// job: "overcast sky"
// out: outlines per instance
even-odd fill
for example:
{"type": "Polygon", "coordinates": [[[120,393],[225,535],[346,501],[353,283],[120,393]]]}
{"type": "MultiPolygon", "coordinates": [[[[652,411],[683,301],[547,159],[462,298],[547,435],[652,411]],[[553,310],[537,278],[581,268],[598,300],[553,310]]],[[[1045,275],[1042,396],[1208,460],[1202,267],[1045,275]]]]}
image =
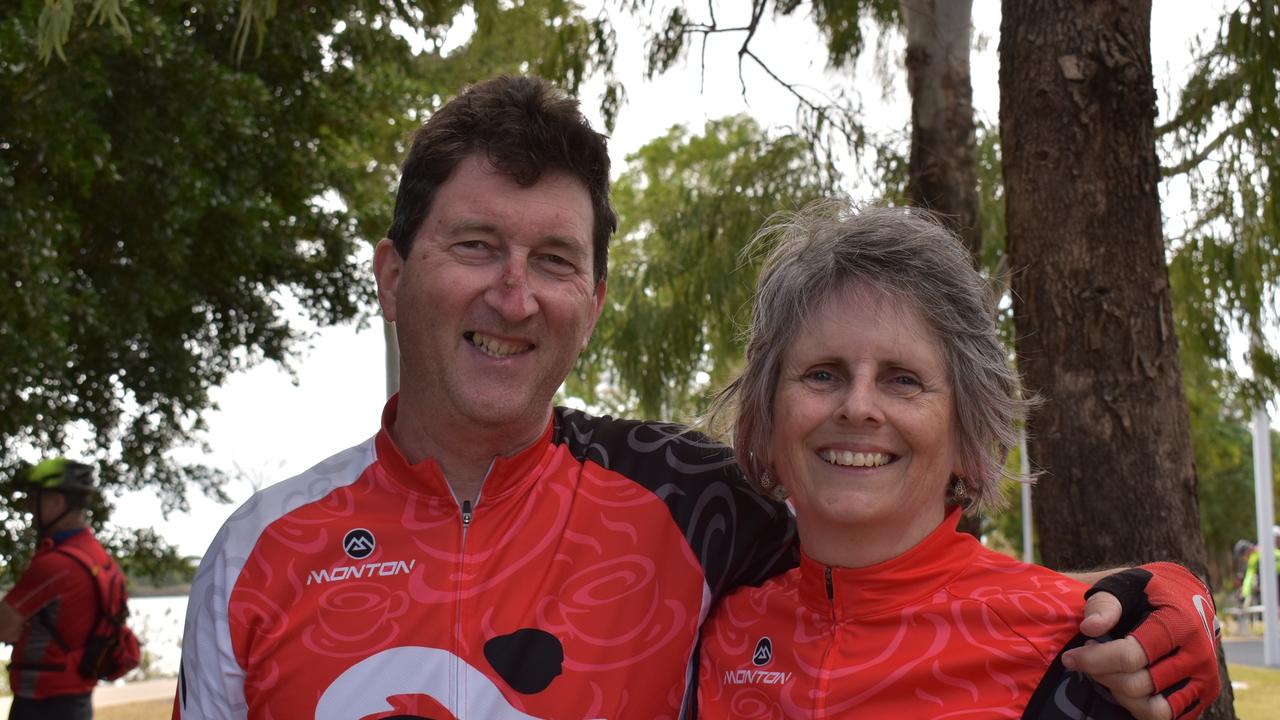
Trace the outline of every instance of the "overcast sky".
{"type": "MultiPolygon", "coordinates": [[[[147,493],[132,493],[121,498],[113,520],[123,527],[153,526],[185,554],[200,556],[227,515],[252,492],[252,485],[279,481],[302,471],[335,452],[365,440],[376,431],[385,395],[383,338],[380,320],[359,331],[352,324],[318,331],[296,365],[297,383],[275,365],[263,365],[234,376],[211,394],[220,409],[207,415],[210,455],[184,448],[174,454],[181,459],[202,461],[243,477],[227,488],[236,503],[225,506],[194,495],[192,512],[160,520],[159,502],[147,493]]],[[[794,123],[795,101],[755,68],[746,67],[747,96],[743,98],[735,60],[740,36],[715,37],[706,49],[706,79],[699,77],[696,51],[692,62],[650,83],[642,80],[644,41],[629,19],[618,18],[620,75],[625,80],[629,101],[623,109],[610,143],[617,173],[627,155],[677,122],[698,130],[707,120],[745,111],[772,128],[794,123]]],[[[1156,0],[1153,21],[1153,64],[1162,115],[1169,109],[1168,88],[1177,88],[1190,63],[1189,42],[1199,33],[1216,31],[1222,1],[1188,3],[1175,0],[1156,0]]],[[[784,79],[820,88],[828,85],[820,40],[802,18],[759,34],[754,47],[784,79]]],[[[981,48],[972,58],[975,109],[979,116],[994,125],[998,114],[998,0],[976,0],[974,10],[975,36],[981,48]]],[[[885,98],[869,61],[863,63],[856,75],[868,125],[886,132],[909,125],[909,109],[904,80],[894,84],[892,97],[885,98]]],[[[598,82],[586,89],[582,103],[598,126],[598,82]]],[[[1165,199],[1165,214],[1177,214],[1176,198],[1165,199]]],[[[851,183],[846,189],[857,197],[861,188],[851,183]]],[[[360,260],[368,267],[371,252],[360,260]]]]}

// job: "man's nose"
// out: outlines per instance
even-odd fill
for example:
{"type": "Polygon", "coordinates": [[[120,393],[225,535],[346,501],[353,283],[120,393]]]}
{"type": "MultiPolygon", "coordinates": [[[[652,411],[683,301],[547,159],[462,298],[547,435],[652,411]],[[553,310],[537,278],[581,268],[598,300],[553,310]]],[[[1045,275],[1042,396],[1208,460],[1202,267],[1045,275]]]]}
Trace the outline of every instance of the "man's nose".
{"type": "Polygon", "coordinates": [[[519,322],[532,316],[539,310],[530,285],[527,265],[523,258],[513,258],[503,265],[500,275],[485,295],[488,303],[508,322],[519,322]]]}

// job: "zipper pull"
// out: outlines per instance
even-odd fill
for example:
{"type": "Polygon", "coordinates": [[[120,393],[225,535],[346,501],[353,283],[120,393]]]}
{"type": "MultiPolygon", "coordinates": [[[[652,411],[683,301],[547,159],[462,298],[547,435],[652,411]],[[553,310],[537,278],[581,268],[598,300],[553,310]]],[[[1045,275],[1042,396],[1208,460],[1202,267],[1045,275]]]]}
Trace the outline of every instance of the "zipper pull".
{"type": "Polygon", "coordinates": [[[829,566],[825,568],[825,578],[826,590],[829,601],[834,602],[834,591],[832,575],[832,570],[829,566]]]}
{"type": "Polygon", "coordinates": [[[464,500],[462,504],[461,511],[462,524],[464,529],[470,526],[473,514],[471,502],[470,500],[464,500]]]}

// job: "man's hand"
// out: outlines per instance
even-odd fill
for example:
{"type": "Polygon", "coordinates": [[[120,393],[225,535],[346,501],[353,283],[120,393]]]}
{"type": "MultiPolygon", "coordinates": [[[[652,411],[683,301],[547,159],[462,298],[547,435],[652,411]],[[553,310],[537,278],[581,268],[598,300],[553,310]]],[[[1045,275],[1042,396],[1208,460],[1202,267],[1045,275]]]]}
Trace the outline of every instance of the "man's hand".
{"type": "Polygon", "coordinates": [[[0,643],[14,644],[20,636],[24,622],[22,616],[6,602],[0,601],[0,643]]]}
{"type": "Polygon", "coordinates": [[[1080,632],[1092,637],[1130,633],[1122,639],[1099,643],[1093,642],[1063,654],[1063,664],[1069,669],[1084,672],[1111,691],[1117,702],[1141,720],[1166,720],[1198,717],[1217,696],[1220,689],[1216,652],[1216,618],[1210,594],[1188,570],[1170,563],[1156,563],[1107,576],[1090,589],[1080,632]]]}

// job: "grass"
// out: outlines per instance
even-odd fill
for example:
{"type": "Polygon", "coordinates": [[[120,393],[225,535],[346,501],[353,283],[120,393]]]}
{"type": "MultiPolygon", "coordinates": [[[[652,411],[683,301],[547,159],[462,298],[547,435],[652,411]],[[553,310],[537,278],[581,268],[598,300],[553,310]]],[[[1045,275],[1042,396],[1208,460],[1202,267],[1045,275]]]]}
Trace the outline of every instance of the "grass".
{"type": "Polygon", "coordinates": [[[1239,720],[1263,720],[1276,717],[1277,708],[1280,708],[1280,670],[1258,668],[1228,663],[1228,670],[1233,683],[1235,700],[1234,706],[1239,720]]]}

